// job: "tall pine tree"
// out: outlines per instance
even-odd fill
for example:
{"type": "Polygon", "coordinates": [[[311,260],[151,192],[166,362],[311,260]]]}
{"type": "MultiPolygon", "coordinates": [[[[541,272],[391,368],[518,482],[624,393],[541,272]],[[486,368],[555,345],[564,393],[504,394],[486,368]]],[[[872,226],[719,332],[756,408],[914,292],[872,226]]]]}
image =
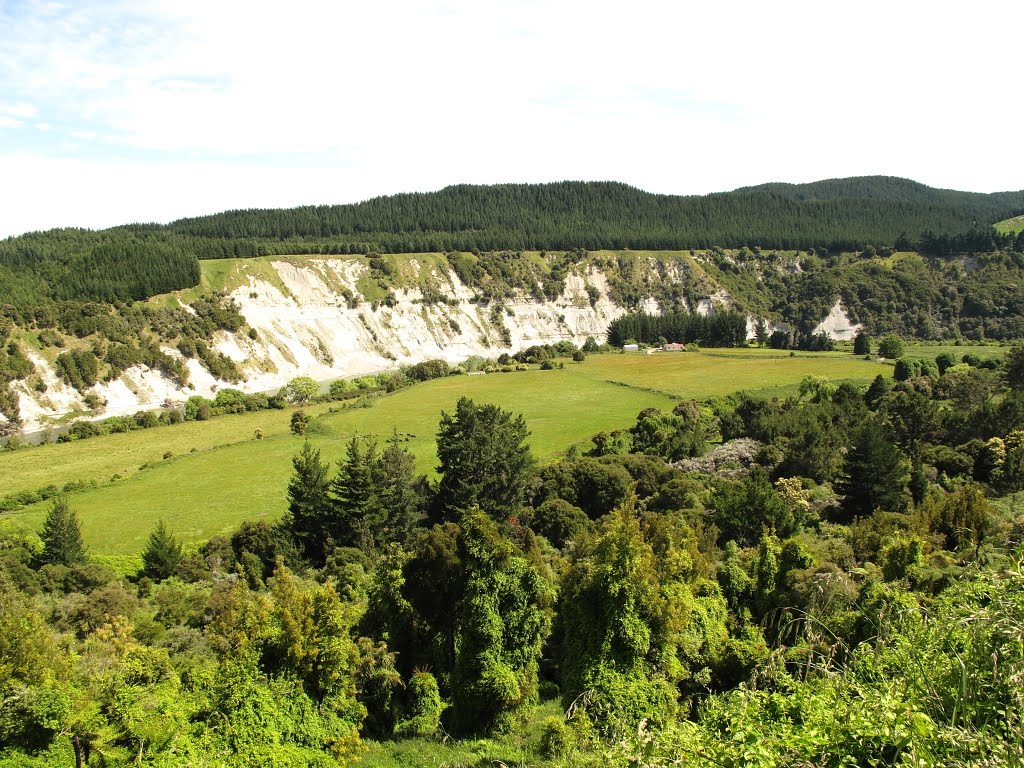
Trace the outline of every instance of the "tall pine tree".
{"type": "Polygon", "coordinates": [[[40,565],[48,564],[70,566],[83,563],[87,560],[87,551],[83,541],[76,513],[68,505],[66,498],[62,497],[56,500],[48,514],[40,535],[44,548],[37,558],[40,565]]]}
{"type": "Polygon", "coordinates": [[[373,532],[383,521],[376,500],[373,475],[377,457],[376,443],[370,438],[353,435],[346,447],[346,455],[339,463],[339,473],[329,484],[329,494],[331,515],[328,528],[329,534],[337,546],[356,547],[368,552],[373,546],[373,532]]]}
{"type": "Polygon", "coordinates": [[[422,494],[417,491],[414,457],[401,445],[398,433],[394,431],[373,467],[373,481],[378,504],[383,520],[381,528],[373,533],[378,546],[391,541],[407,544],[422,520],[422,494]]]}
{"type": "Polygon", "coordinates": [[[326,557],[328,546],[326,528],[326,521],[329,510],[328,487],[328,467],[321,459],[320,451],[313,448],[307,440],[298,456],[293,457],[294,473],[288,484],[287,495],[289,504],[287,513],[283,521],[284,528],[289,531],[304,555],[317,567],[322,567],[326,557]]]}
{"type": "Polygon", "coordinates": [[[844,476],[838,484],[838,490],[844,496],[843,507],[849,519],[870,515],[877,509],[900,513],[906,509],[907,499],[906,487],[909,476],[909,463],[897,444],[891,429],[885,420],[877,415],[865,420],[855,432],[845,460],[844,476]]]}
{"type": "Polygon", "coordinates": [[[146,548],[142,553],[143,567],[141,574],[157,581],[163,580],[173,575],[183,556],[182,546],[179,540],[167,530],[165,522],[161,520],[154,531],[150,534],[146,548]]]}
{"type": "Polygon", "coordinates": [[[453,417],[443,411],[437,438],[438,470],[442,477],[438,489],[437,502],[444,519],[457,519],[459,511],[477,505],[494,520],[504,520],[517,511],[523,500],[533,465],[533,458],[525,441],[529,433],[521,415],[515,417],[493,404],[478,405],[469,398],[459,398],[453,417]]]}

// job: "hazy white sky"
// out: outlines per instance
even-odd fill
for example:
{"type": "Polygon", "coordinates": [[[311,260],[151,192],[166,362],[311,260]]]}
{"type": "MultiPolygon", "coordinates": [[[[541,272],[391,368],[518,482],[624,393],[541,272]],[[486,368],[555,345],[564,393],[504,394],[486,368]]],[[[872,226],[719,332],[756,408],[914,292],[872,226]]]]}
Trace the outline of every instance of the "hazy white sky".
{"type": "Polygon", "coordinates": [[[60,226],[104,227],[134,221],[162,221],[234,208],[344,203],[402,191],[430,191],[454,183],[540,182],[573,179],[622,181],[653,192],[697,194],[759,183],[873,174],[905,176],[933,186],[978,191],[1024,189],[1020,42],[1024,4],[1012,0],[963,2],[704,1],[428,0],[241,2],[222,0],[92,0],[84,3],[0,0],[0,236],[60,226]]]}

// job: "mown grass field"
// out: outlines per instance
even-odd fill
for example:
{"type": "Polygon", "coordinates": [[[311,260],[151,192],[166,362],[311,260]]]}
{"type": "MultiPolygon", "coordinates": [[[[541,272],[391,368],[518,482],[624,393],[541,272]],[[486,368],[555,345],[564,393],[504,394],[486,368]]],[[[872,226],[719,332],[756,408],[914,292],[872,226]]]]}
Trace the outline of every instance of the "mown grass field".
{"type": "MultiPolygon", "coordinates": [[[[644,407],[670,408],[678,398],[710,398],[745,389],[781,396],[793,393],[807,374],[866,383],[880,372],[888,375],[892,368],[845,353],[809,354],[747,349],[680,353],[591,355],[582,365],[569,362],[560,370],[452,377],[436,380],[368,401],[369,407],[310,406],[314,422],[308,438],[331,462],[342,456],[345,440],[353,433],[377,435],[382,441],[396,429],[403,434],[420,472],[434,471],[435,434],[442,409],[451,412],[460,396],[497,404],[524,417],[531,432],[530,445],[542,463],[574,444],[588,448],[590,436],[600,431],[628,427],[644,407]]],[[[277,519],[286,509],[285,488],[292,471],[291,460],[304,441],[288,429],[291,410],[259,412],[0,454],[0,495],[73,481],[97,481],[100,485],[71,493],[69,498],[80,517],[84,538],[96,555],[137,555],[159,519],[188,544],[230,531],[246,519],[277,519]],[[263,439],[254,439],[255,429],[262,429],[263,439]]],[[[0,525],[39,530],[50,503],[42,503],[2,515],[0,525]]]]}

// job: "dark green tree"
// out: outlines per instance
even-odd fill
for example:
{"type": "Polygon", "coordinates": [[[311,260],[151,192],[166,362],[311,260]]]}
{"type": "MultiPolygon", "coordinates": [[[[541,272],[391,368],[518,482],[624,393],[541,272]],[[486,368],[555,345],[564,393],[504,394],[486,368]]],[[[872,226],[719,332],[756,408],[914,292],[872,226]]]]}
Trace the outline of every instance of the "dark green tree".
{"type": "Polygon", "coordinates": [[[337,546],[356,547],[368,551],[373,549],[373,532],[384,521],[376,499],[374,476],[374,468],[377,458],[376,442],[369,437],[353,435],[347,444],[345,457],[339,461],[339,473],[329,484],[330,514],[328,533],[337,546]]]}
{"type": "Polygon", "coordinates": [[[895,334],[888,334],[879,341],[878,352],[879,356],[888,359],[895,360],[903,356],[905,346],[902,338],[895,334]]]}
{"type": "Polygon", "coordinates": [[[866,332],[860,329],[854,339],[853,350],[854,354],[861,355],[867,355],[871,353],[871,336],[866,332]]]}
{"type": "Polygon", "coordinates": [[[442,412],[437,442],[438,471],[441,475],[437,496],[438,507],[444,519],[456,519],[458,511],[477,505],[493,519],[504,520],[522,504],[533,466],[533,456],[525,442],[529,433],[521,415],[515,416],[493,404],[478,405],[468,398],[462,397],[458,401],[454,415],[442,412]]]}
{"type": "Polygon", "coordinates": [[[1006,356],[1005,370],[1008,384],[1014,389],[1019,390],[1024,390],[1024,345],[1018,344],[1010,349],[1006,356]]]}
{"type": "Polygon", "coordinates": [[[423,493],[418,490],[421,485],[415,478],[415,458],[401,445],[398,431],[394,431],[372,467],[373,485],[381,517],[380,526],[374,532],[374,539],[379,547],[386,542],[395,541],[404,545],[408,543],[423,519],[423,493]]]}
{"type": "Polygon", "coordinates": [[[869,516],[877,509],[893,512],[905,511],[907,504],[906,484],[909,476],[909,465],[906,458],[896,443],[896,439],[885,419],[872,415],[855,431],[844,463],[844,474],[838,484],[838,490],[844,496],[843,509],[848,519],[869,516]]]}
{"type": "Polygon", "coordinates": [[[869,386],[864,396],[865,402],[870,409],[876,410],[890,391],[892,387],[890,379],[886,378],[882,374],[878,374],[869,386]]]}
{"type": "Polygon", "coordinates": [[[283,524],[293,537],[305,556],[318,566],[323,566],[327,552],[327,517],[329,513],[328,482],[328,467],[321,459],[320,451],[306,441],[299,455],[293,458],[294,473],[289,482],[287,493],[289,505],[283,524]]]}
{"type": "Polygon", "coordinates": [[[68,505],[66,498],[60,497],[54,503],[47,515],[40,537],[44,546],[38,557],[38,564],[43,565],[48,564],[70,566],[84,563],[88,557],[81,533],[77,515],[68,505]]]}
{"type": "Polygon", "coordinates": [[[935,361],[940,376],[945,374],[947,369],[957,364],[956,357],[950,352],[943,352],[936,356],[935,361]]]}
{"type": "Polygon", "coordinates": [[[668,461],[677,461],[681,459],[701,455],[706,449],[706,430],[699,406],[694,400],[679,402],[670,414],[665,414],[656,408],[647,408],[640,413],[635,424],[630,430],[633,452],[659,456],[668,461]]]}
{"type": "Polygon", "coordinates": [[[784,538],[794,534],[803,522],[795,513],[794,509],[783,501],[772,484],[767,471],[762,467],[754,465],[748,478],[741,481],[721,481],[712,502],[712,520],[720,530],[722,541],[735,540],[740,546],[756,546],[765,529],[784,538]]]}
{"type": "Polygon", "coordinates": [[[420,533],[414,542],[412,555],[403,565],[401,579],[401,598],[393,597],[388,612],[393,615],[403,614],[404,623],[392,625],[392,638],[389,642],[399,653],[399,665],[405,677],[416,667],[433,666],[446,681],[455,665],[457,646],[457,621],[465,585],[465,574],[462,566],[459,545],[461,528],[453,522],[436,525],[420,533]],[[423,639],[419,644],[414,644],[415,639],[423,639]]]}
{"type": "Polygon", "coordinates": [[[183,557],[183,552],[181,542],[167,530],[165,522],[161,520],[154,531],[150,534],[147,545],[142,554],[143,567],[140,574],[158,582],[173,575],[183,557]]]}
{"type": "Polygon", "coordinates": [[[767,326],[763,319],[759,318],[755,326],[755,339],[758,346],[762,348],[767,346],[770,334],[769,334],[767,326]]]}
{"type": "Polygon", "coordinates": [[[935,402],[924,393],[914,389],[897,389],[886,398],[882,405],[881,411],[891,424],[897,443],[910,460],[911,466],[911,490],[915,503],[921,502],[927,489],[927,482],[923,470],[923,450],[938,433],[941,423],[941,417],[935,402]]]}
{"type": "Polygon", "coordinates": [[[293,411],[290,422],[290,429],[294,434],[303,435],[307,430],[309,426],[310,420],[307,414],[302,411],[293,411]]]}
{"type": "Polygon", "coordinates": [[[561,549],[579,534],[590,527],[590,521],[585,512],[578,507],[560,498],[552,498],[542,503],[530,516],[529,525],[534,532],[544,537],[554,546],[561,549]]]}
{"type": "Polygon", "coordinates": [[[901,357],[895,363],[893,375],[894,380],[900,382],[907,381],[921,374],[920,364],[916,359],[901,357]]]}

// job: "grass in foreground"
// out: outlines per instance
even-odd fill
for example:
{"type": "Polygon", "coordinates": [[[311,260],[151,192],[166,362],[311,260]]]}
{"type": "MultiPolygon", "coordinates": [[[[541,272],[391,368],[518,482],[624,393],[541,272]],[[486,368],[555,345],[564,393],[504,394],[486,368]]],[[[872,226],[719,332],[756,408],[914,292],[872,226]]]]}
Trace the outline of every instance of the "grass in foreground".
{"type": "Polygon", "coordinates": [[[526,726],[512,734],[490,739],[455,740],[447,739],[412,739],[380,742],[366,741],[367,750],[357,764],[358,768],[474,768],[480,766],[527,766],[539,768],[557,764],[540,756],[541,725],[544,719],[562,714],[559,702],[554,700],[540,703],[526,726]]]}

